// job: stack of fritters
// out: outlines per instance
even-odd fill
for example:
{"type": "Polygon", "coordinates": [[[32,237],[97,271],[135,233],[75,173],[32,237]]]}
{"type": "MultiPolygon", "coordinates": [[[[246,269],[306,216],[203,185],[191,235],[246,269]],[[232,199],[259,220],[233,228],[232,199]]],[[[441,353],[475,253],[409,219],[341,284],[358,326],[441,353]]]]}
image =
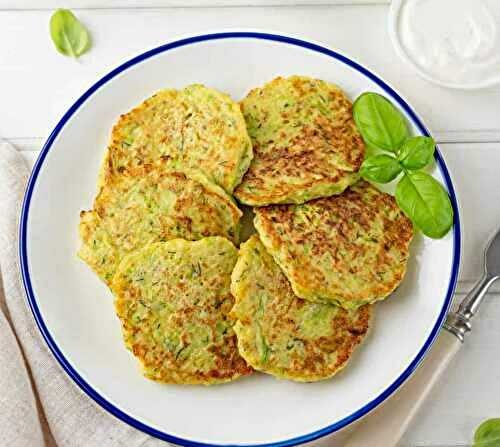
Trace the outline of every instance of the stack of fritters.
{"type": "Polygon", "coordinates": [[[261,243],[257,235],[253,235],[249,240],[242,244],[237,264],[232,275],[231,290],[237,301],[231,314],[237,320],[234,329],[238,337],[238,346],[241,354],[253,368],[283,378],[307,382],[325,379],[332,376],[345,366],[353,350],[363,339],[367,332],[371,313],[371,306],[364,306],[357,310],[348,311],[340,307],[327,304],[315,303],[304,300],[295,295],[288,280],[261,243]]]}
{"type": "Polygon", "coordinates": [[[412,224],[397,206],[394,198],[359,179],[358,172],[364,156],[364,143],[353,122],[351,104],[339,88],[323,81],[294,76],[287,79],[277,78],[263,87],[253,90],[242,102],[242,108],[254,149],[254,157],[242,182],[235,190],[235,196],[243,203],[256,206],[254,224],[258,234],[242,245],[232,280],[231,289],[236,299],[232,314],[236,320],[235,329],[241,354],[254,369],[301,382],[327,379],[344,367],[353,350],[367,335],[373,302],[386,298],[397,286],[404,276],[412,233],[412,224]]]}
{"type": "Polygon", "coordinates": [[[100,190],[92,211],[82,212],[80,230],[82,245],[79,254],[112,289],[127,347],[141,360],[146,377],[169,383],[222,383],[250,373],[254,369],[283,378],[308,382],[329,378],[345,366],[353,350],[367,336],[373,303],[388,296],[404,277],[413,227],[397,205],[393,197],[360,180],[358,172],[364,157],[364,143],[353,122],[350,102],[338,87],[323,81],[295,76],[275,80],[249,93],[239,108],[228,96],[199,85],[160,92],[118,120],[100,175],[100,190]],[[242,244],[238,255],[240,211],[231,196],[232,192],[240,203],[254,206],[256,234],[242,244]]]}

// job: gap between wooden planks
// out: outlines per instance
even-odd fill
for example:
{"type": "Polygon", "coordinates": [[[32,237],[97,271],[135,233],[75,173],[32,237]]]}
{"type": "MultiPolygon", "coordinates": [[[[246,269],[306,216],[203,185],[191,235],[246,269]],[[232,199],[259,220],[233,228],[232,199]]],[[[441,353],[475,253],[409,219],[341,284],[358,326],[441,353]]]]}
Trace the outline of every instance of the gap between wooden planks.
{"type": "MultiPolygon", "coordinates": [[[[246,7],[279,6],[311,6],[338,5],[360,5],[389,4],[391,0],[192,0],[190,1],[174,0],[67,0],[63,3],[65,8],[80,9],[114,9],[135,8],[139,9],[158,8],[201,8],[224,7],[246,7]]],[[[0,10],[39,10],[52,9],[61,7],[61,2],[57,0],[0,0],[0,10]]]]}

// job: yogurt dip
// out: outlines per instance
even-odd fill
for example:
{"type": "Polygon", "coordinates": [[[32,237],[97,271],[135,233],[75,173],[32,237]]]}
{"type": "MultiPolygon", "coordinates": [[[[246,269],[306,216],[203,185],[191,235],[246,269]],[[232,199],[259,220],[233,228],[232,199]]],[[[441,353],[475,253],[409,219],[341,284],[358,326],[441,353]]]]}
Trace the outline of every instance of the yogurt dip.
{"type": "Polygon", "coordinates": [[[443,85],[460,88],[472,88],[483,87],[500,82],[500,0],[402,0],[394,2],[392,14],[396,43],[405,58],[409,60],[425,78],[443,85]]]}

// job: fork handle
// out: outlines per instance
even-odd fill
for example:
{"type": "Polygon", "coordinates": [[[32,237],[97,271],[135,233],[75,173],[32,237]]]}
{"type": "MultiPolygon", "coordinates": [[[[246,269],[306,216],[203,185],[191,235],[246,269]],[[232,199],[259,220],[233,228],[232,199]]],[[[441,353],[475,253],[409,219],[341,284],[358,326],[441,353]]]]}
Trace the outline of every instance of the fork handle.
{"type": "Polygon", "coordinates": [[[408,380],[400,391],[390,397],[383,405],[376,409],[359,422],[353,431],[353,435],[349,437],[344,447],[393,447],[397,446],[410,423],[435,384],[447,368],[462,344],[456,336],[446,330],[442,330],[425,359],[415,372],[408,380]]]}

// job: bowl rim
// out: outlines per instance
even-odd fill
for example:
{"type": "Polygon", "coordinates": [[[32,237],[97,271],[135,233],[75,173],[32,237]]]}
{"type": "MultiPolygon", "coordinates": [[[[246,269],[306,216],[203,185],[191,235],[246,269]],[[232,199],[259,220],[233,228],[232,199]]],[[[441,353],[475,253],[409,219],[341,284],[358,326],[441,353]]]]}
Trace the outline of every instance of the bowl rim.
{"type": "Polygon", "coordinates": [[[80,388],[99,405],[117,418],[139,430],[160,439],[187,447],[225,447],[234,446],[257,447],[280,447],[291,446],[312,441],[342,429],[364,416],[391,396],[411,375],[418,366],[436,339],[450,307],[457,282],[461,251],[461,236],[459,212],[456,197],[451,178],[440,151],[436,148],[435,159],[449,193],[454,213],[453,240],[453,261],[446,296],[438,318],[427,340],[410,364],[386,389],[375,398],[348,416],[327,426],[310,433],[275,442],[255,444],[242,443],[234,444],[213,444],[182,438],[157,429],[128,414],[110,402],[88,383],[83,378],[65,357],[52,336],[42,317],[30,278],[27,242],[28,220],[32,196],[40,170],[51,147],[66,123],[85,102],[90,97],[102,86],[129,68],[161,53],[177,48],[203,42],[228,39],[252,39],[277,42],[301,48],[328,56],[354,69],[375,83],[402,108],[423,135],[429,136],[429,132],[413,110],[396,90],[371,71],[348,57],[321,44],[288,35],[258,31],[229,31],[195,35],[158,46],[126,61],[101,78],[86,91],[66,112],[52,131],[42,149],[29,178],[21,210],[19,230],[19,251],[21,272],[28,303],[40,331],[50,350],[63,369],[80,388]]]}

